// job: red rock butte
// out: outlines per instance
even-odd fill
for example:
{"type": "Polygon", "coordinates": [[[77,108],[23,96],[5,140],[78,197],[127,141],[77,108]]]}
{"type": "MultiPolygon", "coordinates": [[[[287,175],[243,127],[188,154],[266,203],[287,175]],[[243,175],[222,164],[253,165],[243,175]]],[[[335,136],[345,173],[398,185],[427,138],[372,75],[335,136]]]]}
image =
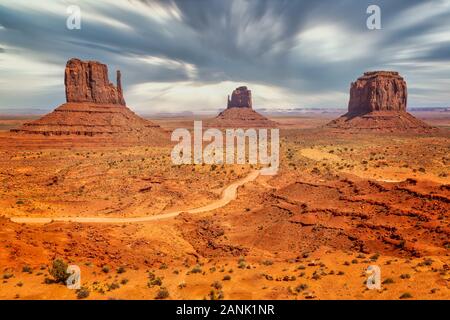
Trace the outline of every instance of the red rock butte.
{"type": "Polygon", "coordinates": [[[406,112],[407,104],[407,85],[405,80],[396,71],[372,71],[366,73],[355,82],[351,83],[349,104],[347,113],[339,118],[328,123],[327,127],[339,129],[354,130],[385,131],[390,132],[405,131],[426,132],[435,129],[406,112]]]}
{"type": "Polygon", "coordinates": [[[231,98],[228,95],[227,108],[223,111],[215,118],[207,122],[207,127],[224,128],[273,128],[277,127],[277,123],[268,119],[254,110],[252,107],[252,93],[246,86],[242,86],[235,89],[232,93],[231,98]]]}
{"type": "Polygon", "coordinates": [[[252,101],[251,90],[247,90],[249,89],[245,86],[243,86],[236,89],[232,92],[231,98],[231,100],[229,95],[228,97],[228,103],[227,108],[252,108],[252,101]]]}
{"type": "Polygon", "coordinates": [[[117,87],[110,83],[108,77],[108,69],[106,65],[95,61],[82,61],[78,59],[72,59],[67,62],[65,70],[65,80],[66,102],[89,102],[103,104],[116,104],[125,105],[121,84],[121,74],[119,70],[117,72],[117,87]]]}
{"type": "Polygon", "coordinates": [[[17,133],[40,134],[48,136],[57,135],[81,135],[85,136],[104,135],[118,135],[142,137],[153,137],[157,139],[164,138],[166,133],[157,125],[138,116],[127,107],[123,96],[120,71],[117,71],[117,86],[110,83],[108,77],[108,69],[106,65],[95,61],[82,61],[78,59],[71,59],[66,63],[65,74],[65,84],[66,102],[50,113],[37,120],[23,124],[21,128],[10,130],[17,133]]]}

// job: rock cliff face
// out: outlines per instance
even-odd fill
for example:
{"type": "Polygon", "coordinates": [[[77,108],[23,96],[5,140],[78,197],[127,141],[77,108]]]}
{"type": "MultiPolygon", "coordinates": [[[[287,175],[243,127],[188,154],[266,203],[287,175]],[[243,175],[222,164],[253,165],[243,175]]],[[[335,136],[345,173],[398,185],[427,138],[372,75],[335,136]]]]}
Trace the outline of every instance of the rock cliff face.
{"type": "Polygon", "coordinates": [[[231,100],[229,95],[228,97],[228,103],[227,108],[252,108],[252,98],[251,91],[245,86],[243,86],[236,89],[232,92],[231,98],[231,100]]]}
{"type": "Polygon", "coordinates": [[[106,65],[95,61],[82,61],[78,59],[72,59],[67,62],[65,72],[65,80],[66,102],[90,102],[102,104],[114,104],[125,105],[121,84],[121,76],[120,71],[117,71],[117,87],[108,81],[108,69],[106,65]]]}
{"type": "Polygon", "coordinates": [[[435,129],[406,112],[407,102],[407,86],[405,81],[397,72],[391,71],[374,71],[364,73],[364,75],[351,84],[350,93],[350,97],[347,114],[328,123],[326,127],[357,131],[402,132],[408,131],[421,132],[428,132],[435,129]]]}
{"type": "Polygon", "coordinates": [[[96,135],[113,136],[115,140],[121,138],[143,141],[150,143],[165,140],[169,141],[167,134],[162,128],[152,122],[138,116],[129,109],[125,104],[122,91],[120,70],[117,74],[117,87],[110,83],[108,79],[108,70],[106,65],[99,62],[89,61],[82,61],[78,59],[72,59],[67,62],[65,72],[66,102],[58,107],[52,112],[37,120],[23,124],[20,128],[11,130],[14,132],[32,134],[40,134],[48,136],[73,135],[92,136],[96,135]]]}
{"type": "Polygon", "coordinates": [[[355,82],[351,83],[350,98],[348,109],[349,113],[356,114],[362,114],[374,111],[406,111],[407,99],[407,88],[406,83],[402,77],[397,72],[387,71],[375,71],[373,72],[367,72],[355,82]]]}

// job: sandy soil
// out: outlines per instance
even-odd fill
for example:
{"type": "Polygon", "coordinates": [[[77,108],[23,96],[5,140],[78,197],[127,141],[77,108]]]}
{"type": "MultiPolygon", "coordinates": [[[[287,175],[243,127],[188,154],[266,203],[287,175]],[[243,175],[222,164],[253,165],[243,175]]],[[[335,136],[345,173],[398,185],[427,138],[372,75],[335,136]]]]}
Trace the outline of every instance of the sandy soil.
{"type": "MultiPolygon", "coordinates": [[[[63,137],[50,141],[41,137],[19,137],[0,132],[0,206],[3,216],[0,220],[0,299],[77,299],[77,292],[53,281],[48,269],[56,258],[80,266],[82,284],[89,292],[87,299],[153,299],[166,292],[173,299],[450,299],[450,253],[449,232],[450,193],[449,164],[450,133],[439,119],[440,132],[432,135],[408,135],[338,134],[315,128],[310,128],[304,118],[275,120],[285,124],[281,131],[281,168],[277,176],[252,176],[256,169],[249,166],[172,166],[169,158],[171,147],[148,147],[144,145],[115,145],[106,139],[97,138],[73,140],[63,137]],[[368,290],[366,268],[375,264],[381,268],[381,290],[368,290]],[[40,224],[16,223],[5,217],[50,219],[40,224]],[[113,223],[90,223],[80,219],[87,218],[124,219],[113,223]],[[170,213],[174,217],[148,222],[126,220],[132,218],[157,219],[158,215],[170,213]],[[76,221],[48,221],[57,217],[76,221]]],[[[165,119],[159,124],[177,127],[177,121],[165,119]]],[[[313,123],[326,122],[321,117],[313,123]]]]}

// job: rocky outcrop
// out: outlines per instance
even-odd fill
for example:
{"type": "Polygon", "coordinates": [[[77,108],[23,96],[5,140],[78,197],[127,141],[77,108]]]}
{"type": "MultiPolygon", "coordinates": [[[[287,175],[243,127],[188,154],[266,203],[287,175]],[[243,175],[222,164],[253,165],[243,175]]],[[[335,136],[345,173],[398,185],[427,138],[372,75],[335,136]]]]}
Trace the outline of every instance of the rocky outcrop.
{"type": "Polygon", "coordinates": [[[206,122],[206,126],[216,128],[273,128],[277,127],[277,123],[268,119],[254,110],[252,107],[252,96],[251,91],[245,85],[236,89],[232,92],[231,99],[229,95],[227,108],[216,117],[206,122]]]}
{"type": "Polygon", "coordinates": [[[348,106],[348,112],[339,118],[328,123],[327,127],[331,128],[358,131],[402,132],[412,131],[415,132],[426,133],[435,130],[435,129],[406,112],[407,104],[407,86],[405,80],[400,76],[398,72],[390,71],[374,71],[364,73],[364,75],[351,84],[350,93],[350,98],[348,106]]]}
{"type": "Polygon", "coordinates": [[[389,71],[375,71],[371,72],[367,72],[355,82],[351,83],[350,95],[350,99],[348,107],[348,112],[354,114],[363,114],[374,111],[406,111],[407,99],[407,88],[406,83],[402,77],[397,72],[389,71]]]}
{"type": "Polygon", "coordinates": [[[120,71],[117,71],[117,86],[115,86],[109,82],[108,73],[108,69],[106,65],[95,61],[82,61],[78,59],[71,59],[66,63],[65,76],[65,80],[66,102],[90,102],[102,104],[114,104],[125,105],[121,84],[121,75],[120,71]]]}
{"type": "Polygon", "coordinates": [[[117,71],[117,86],[109,83],[107,66],[99,62],[89,61],[82,61],[78,59],[72,59],[67,62],[65,72],[66,98],[67,102],[59,106],[52,112],[37,120],[23,124],[21,128],[11,130],[14,132],[32,134],[40,134],[48,136],[73,135],[93,136],[98,135],[108,136],[113,135],[115,140],[121,137],[133,140],[155,142],[169,139],[165,131],[156,124],[138,116],[127,107],[123,97],[120,71],[117,71]]]}
{"type": "Polygon", "coordinates": [[[231,98],[231,100],[229,95],[228,97],[228,103],[227,108],[252,108],[252,98],[251,91],[245,86],[243,86],[236,89],[232,92],[231,98]]]}

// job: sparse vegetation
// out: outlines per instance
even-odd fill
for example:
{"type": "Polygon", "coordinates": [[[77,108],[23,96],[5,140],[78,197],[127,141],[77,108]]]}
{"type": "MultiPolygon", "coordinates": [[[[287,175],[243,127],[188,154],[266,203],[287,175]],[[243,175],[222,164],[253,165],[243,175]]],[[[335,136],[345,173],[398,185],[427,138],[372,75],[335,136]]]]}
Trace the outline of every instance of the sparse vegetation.
{"type": "Polygon", "coordinates": [[[67,271],[68,265],[64,261],[60,259],[57,259],[53,261],[52,266],[49,270],[49,274],[53,277],[54,281],[58,283],[65,283],[70,275],[67,271]]]}
{"type": "Polygon", "coordinates": [[[82,287],[76,291],[77,295],[77,298],[80,299],[84,299],[88,297],[89,297],[90,293],[89,289],[85,287],[82,287]]]}
{"type": "Polygon", "coordinates": [[[408,292],[406,292],[402,294],[399,298],[400,299],[408,299],[412,298],[412,294],[408,292]]]}
{"type": "Polygon", "coordinates": [[[160,288],[162,289],[158,290],[157,295],[156,293],[155,299],[162,300],[162,299],[166,299],[170,296],[169,291],[165,288],[160,288]]]}

